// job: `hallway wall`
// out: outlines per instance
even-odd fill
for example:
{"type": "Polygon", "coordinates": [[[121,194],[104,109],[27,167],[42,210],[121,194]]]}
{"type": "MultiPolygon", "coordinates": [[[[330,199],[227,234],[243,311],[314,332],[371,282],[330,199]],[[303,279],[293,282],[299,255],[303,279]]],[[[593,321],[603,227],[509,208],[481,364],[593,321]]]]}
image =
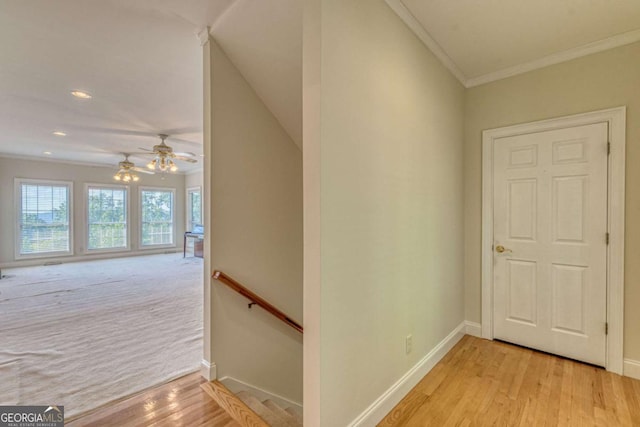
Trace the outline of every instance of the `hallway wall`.
{"type": "MultiPolygon", "coordinates": [[[[205,145],[205,208],[209,215],[205,230],[207,277],[215,268],[223,271],[298,321],[302,322],[302,155],[300,150],[216,43],[211,39],[205,46],[208,74],[205,86],[210,92],[205,95],[205,145]]],[[[210,331],[205,328],[205,347],[209,346],[210,355],[205,354],[216,366],[218,378],[231,377],[302,404],[302,335],[257,306],[247,309],[248,300],[213,279],[205,290],[210,303],[210,331]]]]}
{"type": "Polygon", "coordinates": [[[463,126],[464,88],[382,0],[317,0],[305,2],[304,69],[305,278],[305,426],[346,426],[420,361],[464,320],[463,251],[463,126]],[[413,351],[405,353],[405,338],[413,336],[413,351]]]}

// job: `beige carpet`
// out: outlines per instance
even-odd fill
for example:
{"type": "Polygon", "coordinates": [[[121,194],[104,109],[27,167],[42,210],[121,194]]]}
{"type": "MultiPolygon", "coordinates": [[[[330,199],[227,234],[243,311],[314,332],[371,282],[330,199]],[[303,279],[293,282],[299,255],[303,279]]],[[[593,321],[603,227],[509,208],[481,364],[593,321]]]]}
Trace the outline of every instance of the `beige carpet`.
{"type": "Polygon", "coordinates": [[[182,254],[168,254],[74,263],[51,266],[3,269],[2,273],[9,277],[0,280],[0,404],[64,405],[66,417],[81,413],[113,400],[198,369],[202,356],[202,260],[198,258],[182,258],[182,254]]]}

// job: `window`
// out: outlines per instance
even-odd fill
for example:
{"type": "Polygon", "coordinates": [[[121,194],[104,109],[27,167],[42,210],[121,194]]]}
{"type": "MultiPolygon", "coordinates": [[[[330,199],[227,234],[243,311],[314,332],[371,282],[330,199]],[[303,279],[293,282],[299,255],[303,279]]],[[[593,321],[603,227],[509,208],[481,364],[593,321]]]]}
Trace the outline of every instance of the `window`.
{"type": "Polygon", "coordinates": [[[196,187],[187,189],[187,230],[193,230],[195,224],[202,224],[202,213],[201,192],[200,187],[196,187]]]}
{"type": "Polygon", "coordinates": [[[71,200],[72,184],[65,182],[25,180],[16,180],[17,200],[18,204],[17,219],[17,256],[34,256],[70,254],[72,250],[71,245],[71,200]]]}
{"type": "Polygon", "coordinates": [[[167,245],[174,245],[174,190],[156,189],[140,189],[141,209],[141,246],[167,245]]]}
{"type": "Polygon", "coordinates": [[[89,185],[87,188],[87,214],[88,236],[87,249],[92,250],[119,249],[124,249],[128,248],[127,217],[127,187],[105,186],[97,186],[89,185]]]}

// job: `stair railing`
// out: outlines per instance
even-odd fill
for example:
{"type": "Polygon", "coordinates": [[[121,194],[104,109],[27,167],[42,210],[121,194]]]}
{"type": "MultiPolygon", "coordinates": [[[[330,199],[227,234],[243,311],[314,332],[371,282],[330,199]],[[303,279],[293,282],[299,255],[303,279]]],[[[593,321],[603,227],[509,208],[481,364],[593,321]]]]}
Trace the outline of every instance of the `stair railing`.
{"type": "Polygon", "coordinates": [[[251,291],[231,277],[220,271],[217,270],[213,272],[212,278],[217,280],[224,284],[238,293],[242,295],[250,301],[249,308],[253,305],[257,305],[296,330],[301,333],[303,333],[303,327],[277,308],[262,298],[251,291]]]}

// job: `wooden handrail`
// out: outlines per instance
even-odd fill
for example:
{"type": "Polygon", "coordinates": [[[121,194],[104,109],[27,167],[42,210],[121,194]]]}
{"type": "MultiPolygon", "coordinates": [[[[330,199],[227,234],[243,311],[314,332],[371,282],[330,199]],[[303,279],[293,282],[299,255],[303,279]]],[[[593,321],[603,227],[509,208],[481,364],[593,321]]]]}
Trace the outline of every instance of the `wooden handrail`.
{"type": "Polygon", "coordinates": [[[261,307],[274,316],[281,320],[301,333],[303,333],[303,327],[274,306],[239,283],[229,276],[222,272],[217,270],[213,272],[212,278],[218,280],[245,297],[251,301],[250,305],[255,304],[261,307]]]}

